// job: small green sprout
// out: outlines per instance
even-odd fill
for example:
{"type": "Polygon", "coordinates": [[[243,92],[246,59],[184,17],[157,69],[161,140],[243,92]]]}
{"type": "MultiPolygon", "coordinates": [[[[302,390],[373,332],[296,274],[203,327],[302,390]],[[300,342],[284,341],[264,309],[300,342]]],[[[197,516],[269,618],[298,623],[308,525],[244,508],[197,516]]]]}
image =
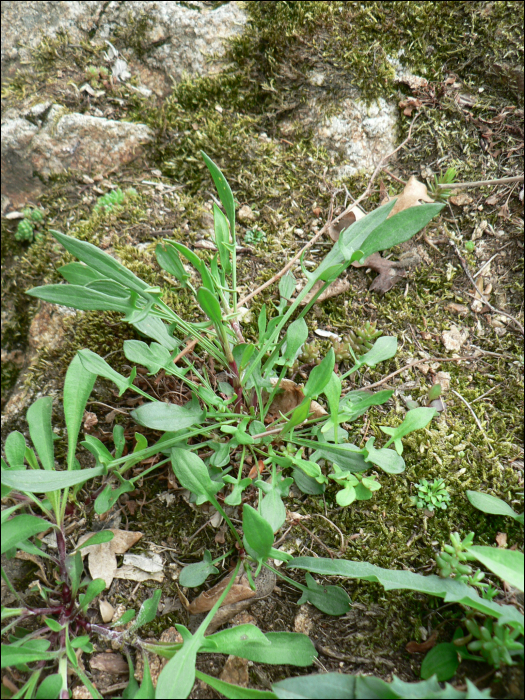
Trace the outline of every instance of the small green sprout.
{"type": "Polygon", "coordinates": [[[475,249],[475,242],[471,240],[467,241],[465,241],[465,245],[464,243],[465,249],[469,252],[473,252],[475,249]]]}
{"type": "Polygon", "coordinates": [[[430,183],[428,188],[430,196],[432,196],[436,202],[446,202],[452,193],[452,189],[441,186],[444,185],[452,184],[455,180],[457,173],[456,168],[448,168],[445,173],[438,176],[434,175],[434,181],[430,183]]]}
{"type": "Polygon", "coordinates": [[[447,490],[443,479],[436,479],[430,483],[425,479],[422,479],[417,485],[418,492],[417,496],[411,497],[411,502],[419,508],[425,508],[431,511],[435,511],[435,508],[446,509],[447,505],[450,500],[450,496],[447,490]]]}
{"type": "Polygon", "coordinates": [[[442,578],[446,578],[450,577],[472,586],[475,586],[483,590],[488,589],[490,584],[482,583],[485,574],[479,569],[472,575],[472,567],[465,562],[469,561],[473,561],[477,558],[468,551],[474,540],[474,532],[470,532],[462,541],[457,533],[451,533],[450,539],[451,545],[445,544],[443,550],[436,558],[436,562],[439,570],[439,574],[442,578]]]}
{"type": "Polygon", "coordinates": [[[499,668],[504,665],[515,665],[511,657],[511,652],[515,652],[523,654],[523,644],[516,640],[520,633],[519,628],[511,630],[507,625],[495,622],[488,617],[480,627],[474,619],[466,618],[465,624],[469,632],[475,639],[466,645],[470,652],[479,652],[484,660],[496,668],[499,668]]]}

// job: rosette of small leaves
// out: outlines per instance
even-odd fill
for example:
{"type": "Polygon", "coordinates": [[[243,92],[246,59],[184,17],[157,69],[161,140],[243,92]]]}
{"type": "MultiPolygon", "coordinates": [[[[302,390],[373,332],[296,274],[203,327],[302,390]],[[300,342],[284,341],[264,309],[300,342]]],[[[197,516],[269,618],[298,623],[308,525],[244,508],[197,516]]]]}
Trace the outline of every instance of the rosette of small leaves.
{"type": "Polygon", "coordinates": [[[472,567],[465,562],[476,560],[475,556],[468,551],[469,547],[473,544],[474,536],[474,532],[470,532],[462,541],[458,533],[451,533],[450,539],[451,545],[445,544],[443,550],[436,558],[436,562],[439,570],[439,575],[443,578],[453,578],[469,585],[484,589],[489,588],[488,584],[482,582],[485,575],[479,568],[473,575],[472,571],[472,567]]]}
{"type": "MultiPolygon", "coordinates": [[[[35,236],[35,226],[41,223],[44,217],[40,209],[35,209],[27,208],[22,211],[24,217],[18,224],[15,234],[15,239],[18,241],[32,241],[35,236]]],[[[38,237],[37,233],[36,237],[38,237]]]]}
{"type": "Polygon", "coordinates": [[[300,354],[298,358],[301,363],[306,364],[319,364],[321,360],[320,359],[320,348],[318,343],[315,341],[311,343],[305,343],[300,354]]]}
{"type": "Polygon", "coordinates": [[[381,331],[376,329],[376,322],[372,323],[367,321],[362,329],[352,330],[340,341],[332,338],[332,343],[335,355],[336,362],[353,360],[351,350],[357,358],[365,354],[373,347],[373,342],[381,335],[381,331]]]}
{"type": "Polygon", "coordinates": [[[450,496],[447,490],[443,479],[437,479],[429,483],[426,479],[422,479],[417,485],[418,492],[416,496],[411,497],[411,502],[419,508],[425,508],[432,512],[437,508],[442,509],[446,509],[447,505],[450,501],[450,496]]]}
{"type": "Polygon", "coordinates": [[[254,244],[262,242],[266,240],[266,234],[261,229],[255,228],[247,230],[244,236],[244,242],[247,244],[254,244]]]}
{"type": "Polygon", "coordinates": [[[129,188],[124,192],[119,188],[118,188],[107,193],[100,197],[94,207],[95,211],[104,210],[102,211],[110,212],[114,207],[118,207],[122,205],[126,197],[127,196],[136,194],[136,190],[133,188],[129,188]]]}
{"type": "Polygon", "coordinates": [[[523,654],[524,647],[522,643],[516,640],[520,635],[520,629],[510,629],[507,625],[496,622],[489,618],[486,619],[481,626],[472,618],[466,618],[465,624],[469,632],[475,639],[467,645],[468,650],[472,652],[479,652],[485,661],[497,668],[499,668],[504,665],[515,665],[511,656],[511,652],[519,653],[523,654]]]}

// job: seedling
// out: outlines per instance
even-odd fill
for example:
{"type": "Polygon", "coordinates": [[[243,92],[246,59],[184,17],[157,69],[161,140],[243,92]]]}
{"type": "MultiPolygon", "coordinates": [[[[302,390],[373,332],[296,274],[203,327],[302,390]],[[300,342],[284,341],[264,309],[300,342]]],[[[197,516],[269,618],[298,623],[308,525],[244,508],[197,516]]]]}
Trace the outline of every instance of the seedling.
{"type": "Polygon", "coordinates": [[[28,241],[32,243],[33,239],[40,240],[43,234],[43,232],[39,230],[44,219],[42,210],[35,208],[25,208],[22,212],[24,217],[18,224],[15,234],[15,239],[18,241],[28,241]]]}
{"type": "Polygon", "coordinates": [[[446,509],[447,505],[450,501],[450,497],[443,479],[436,479],[429,483],[426,479],[422,479],[416,486],[418,492],[416,496],[411,497],[411,502],[419,508],[425,508],[430,511],[434,511],[436,508],[441,509],[446,509]]]}

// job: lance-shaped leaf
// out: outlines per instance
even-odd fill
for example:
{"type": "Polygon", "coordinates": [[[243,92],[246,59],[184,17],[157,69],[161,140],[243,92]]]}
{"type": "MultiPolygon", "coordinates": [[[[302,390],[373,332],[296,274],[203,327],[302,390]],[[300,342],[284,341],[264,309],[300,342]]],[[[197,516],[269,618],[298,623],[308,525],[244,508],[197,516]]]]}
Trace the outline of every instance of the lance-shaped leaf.
{"type": "Polygon", "coordinates": [[[7,437],[5,443],[5,456],[12,469],[24,469],[24,462],[26,447],[26,442],[24,436],[18,431],[12,431],[7,437]]]}
{"type": "Polygon", "coordinates": [[[524,591],[524,554],[518,551],[501,549],[496,547],[482,546],[470,546],[468,552],[473,554],[479,561],[491,571],[502,579],[522,592],[524,591]]]}
{"type": "Polygon", "coordinates": [[[247,504],[243,505],[243,527],[245,544],[247,544],[249,549],[253,552],[252,556],[259,561],[264,561],[270,556],[274,539],[273,528],[256,510],[247,504]]]}
{"type": "Polygon", "coordinates": [[[377,450],[374,446],[375,438],[370,438],[367,442],[365,448],[367,454],[365,454],[364,458],[366,462],[370,462],[378,466],[386,472],[392,474],[402,473],[405,469],[405,464],[404,460],[396,451],[383,448],[377,450]]]}
{"type": "Polygon", "coordinates": [[[169,404],[161,402],[152,402],[144,404],[131,412],[131,416],[141,425],[155,430],[172,431],[177,431],[200,423],[204,420],[206,413],[200,407],[197,401],[193,401],[185,406],[179,406],[175,404],[169,404]]]}
{"type": "Polygon", "coordinates": [[[27,412],[27,418],[31,439],[35,447],[42,466],[47,470],[54,470],[54,455],[52,422],[51,418],[53,398],[49,397],[42,397],[33,403],[29,408],[27,412]]]}
{"type": "Polygon", "coordinates": [[[197,293],[197,300],[201,308],[209,319],[217,326],[221,325],[222,319],[221,307],[215,295],[204,287],[200,287],[197,293]]]}
{"type": "Polygon", "coordinates": [[[301,347],[308,337],[308,328],[303,318],[300,318],[289,325],[286,333],[285,346],[280,363],[290,366],[294,363],[296,357],[301,347]]]}
{"type": "MultiPolygon", "coordinates": [[[[359,247],[363,252],[363,257],[365,258],[376,252],[393,247],[410,239],[430,222],[441,210],[446,205],[433,203],[410,207],[398,213],[378,226],[368,238],[359,247]]],[[[366,221],[367,217],[360,221],[366,221]]]]}
{"type": "Polygon", "coordinates": [[[320,364],[313,368],[309,376],[308,380],[304,389],[304,393],[307,398],[316,398],[324,389],[329,382],[330,381],[335,364],[335,354],[332,347],[323,359],[320,364]]]}
{"type": "Polygon", "coordinates": [[[218,167],[205,152],[201,150],[201,154],[211,174],[222,204],[224,208],[229,221],[232,234],[232,240],[235,240],[234,234],[235,226],[235,204],[233,195],[230,187],[224,175],[218,167]]]}
{"type": "Polygon", "coordinates": [[[213,482],[210,477],[208,470],[202,459],[192,452],[181,448],[171,448],[171,459],[173,470],[180,484],[196,495],[208,500],[214,499],[215,494],[223,487],[222,482],[213,482]]]}
{"type": "Polygon", "coordinates": [[[357,251],[362,251],[366,241],[371,235],[386,219],[395,204],[395,200],[376,209],[361,219],[355,222],[349,227],[340,233],[337,245],[340,253],[345,260],[350,260],[357,251]]]}
{"type": "Polygon", "coordinates": [[[145,282],[137,277],[129,270],[111,256],[92,244],[63,234],[57,231],[51,230],[52,235],[75,257],[82,262],[83,262],[102,276],[115,281],[141,294],[149,287],[145,282]]]}
{"type": "Polygon", "coordinates": [[[231,244],[230,241],[230,233],[228,220],[221,210],[215,204],[213,205],[214,219],[215,240],[219,253],[221,265],[224,272],[227,275],[231,274],[232,268],[230,257],[231,244]]]}
{"type": "Polygon", "coordinates": [[[129,378],[126,378],[111,367],[106,361],[93,351],[86,349],[78,351],[78,355],[84,368],[90,372],[108,379],[117,385],[119,389],[119,397],[131,386],[136,375],[136,368],[133,369],[129,378]]]}
{"type": "Polygon", "coordinates": [[[378,364],[391,358],[394,357],[397,351],[397,338],[390,336],[382,336],[375,341],[374,346],[365,354],[358,358],[357,365],[360,367],[364,365],[368,366],[372,368],[378,364]]]}
{"type": "Polygon", "coordinates": [[[57,270],[69,284],[84,286],[92,282],[103,279],[103,276],[84,264],[79,262],[73,262],[62,266],[57,270]]]}
{"type": "Polygon", "coordinates": [[[127,301],[119,297],[110,296],[101,292],[81,286],[73,285],[50,285],[34,288],[26,292],[29,295],[43,300],[49,302],[81,310],[104,310],[115,311],[127,314],[132,313],[136,308],[132,302],[130,296],[127,301]]]}
{"type": "Polygon", "coordinates": [[[68,455],[67,459],[68,469],[71,470],[75,468],[75,454],[78,437],[87,401],[94,385],[97,375],[91,372],[84,367],[79,356],[76,355],[69,366],[66,375],[64,386],[63,398],[64,412],[68,436],[68,455]]]}
{"type": "Polygon", "coordinates": [[[187,280],[191,277],[184,268],[178,252],[173,246],[168,246],[161,244],[157,244],[155,251],[156,257],[158,262],[161,267],[178,280],[184,289],[187,285],[187,280]]]}
{"type": "Polygon", "coordinates": [[[203,261],[191,250],[182,244],[174,241],[167,241],[168,245],[172,246],[192,264],[199,273],[201,277],[204,288],[205,286],[210,292],[215,292],[215,285],[208,269],[203,261]]]}
{"type": "Polygon", "coordinates": [[[38,533],[43,532],[49,528],[49,523],[45,520],[32,515],[24,514],[13,517],[2,525],[1,540],[1,553],[3,554],[14,547],[20,542],[38,533]]]}
{"type": "Polygon", "coordinates": [[[512,509],[506,502],[499,498],[486,493],[467,490],[466,495],[471,504],[476,508],[486,513],[511,517],[517,520],[523,524],[523,513],[519,514],[512,509]]]}
{"type": "Polygon", "coordinates": [[[1,478],[2,484],[23,492],[34,493],[46,493],[70,487],[87,481],[105,473],[105,469],[102,465],[94,468],[70,471],[19,470],[12,470],[2,471],[1,478]]]}
{"type": "Polygon", "coordinates": [[[384,427],[380,426],[382,431],[391,436],[385,445],[386,448],[394,441],[397,452],[401,455],[403,450],[401,440],[405,436],[414,431],[420,429],[425,428],[432,419],[437,413],[435,408],[420,407],[408,411],[404,420],[398,428],[384,427]]]}
{"type": "Polygon", "coordinates": [[[181,346],[180,341],[173,337],[169,332],[168,327],[161,319],[156,316],[149,315],[144,319],[132,324],[139,332],[154,340],[164,347],[171,351],[172,351],[181,346]]]}
{"type": "Polygon", "coordinates": [[[305,573],[305,578],[307,583],[307,587],[301,587],[303,593],[297,604],[300,605],[309,602],[323,612],[327,614],[336,616],[346,614],[351,608],[351,602],[350,598],[344,589],[338,586],[330,585],[319,585],[309,573],[305,573]]]}

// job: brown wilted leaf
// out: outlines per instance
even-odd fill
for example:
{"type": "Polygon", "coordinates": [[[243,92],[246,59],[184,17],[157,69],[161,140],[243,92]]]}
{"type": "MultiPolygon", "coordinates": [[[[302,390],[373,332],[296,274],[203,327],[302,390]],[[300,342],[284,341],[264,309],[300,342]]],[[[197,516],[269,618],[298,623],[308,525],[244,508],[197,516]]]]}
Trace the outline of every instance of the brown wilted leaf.
{"type": "MultiPolygon", "coordinates": [[[[326,288],[326,289],[318,298],[315,303],[321,303],[327,299],[341,294],[349,290],[351,285],[348,280],[338,278],[326,288]]],[[[310,293],[305,296],[301,303],[302,306],[307,305],[323,285],[325,282],[320,281],[315,284],[310,293]]]]}
{"type": "Polygon", "coordinates": [[[403,110],[403,114],[407,116],[411,117],[414,110],[418,110],[422,107],[422,102],[416,98],[410,97],[405,100],[399,101],[399,107],[403,110]]]}
{"type": "Polygon", "coordinates": [[[456,325],[452,325],[450,330],[442,332],[442,340],[443,344],[448,351],[459,351],[463,344],[467,341],[469,334],[467,329],[460,330],[456,325]]]}
{"type": "MultiPolygon", "coordinates": [[[[187,607],[189,614],[197,614],[210,611],[224,591],[231,579],[233,572],[232,572],[209,590],[202,593],[193,601],[187,607]]],[[[238,574],[221,607],[227,605],[252,598],[256,595],[256,591],[251,589],[248,580],[243,570],[242,574],[238,574]]]]}
{"type": "Polygon", "coordinates": [[[419,205],[422,202],[432,203],[435,201],[428,194],[426,186],[415,178],[415,176],[411,176],[404,188],[402,193],[397,198],[397,200],[393,208],[388,217],[389,218],[400,212],[413,206],[419,205]]]}
{"type": "Polygon", "coordinates": [[[479,276],[476,282],[476,291],[475,295],[476,297],[471,304],[471,309],[476,313],[480,313],[489,309],[483,300],[483,296],[487,300],[488,300],[492,291],[492,284],[488,283],[486,287],[484,286],[485,282],[482,276],[479,276]]]}
{"type": "Polygon", "coordinates": [[[355,267],[361,267],[370,268],[379,273],[368,289],[378,291],[384,293],[390,290],[395,284],[406,276],[406,270],[419,264],[421,260],[417,253],[413,252],[404,255],[397,261],[393,261],[382,258],[380,253],[374,253],[370,256],[361,264],[357,262],[351,263],[355,267]]]}
{"type": "MultiPolygon", "coordinates": [[[[82,558],[88,554],[88,568],[93,579],[100,578],[104,580],[106,584],[106,589],[110,587],[115,575],[117,568],[117,554],[123,554],[135,544],[143,535],[143,533],[126,531],[115,529],[110,529],[114,536],[111,541],[99,544],[88,546],[80,550],[82,558]]],[[[76,547],[78,547],[96,533],[91,532],[85,534],[80,537],[76,547]]]]}
{"type": "Polygon", "coordinates": [[[495,538],[495,540],[498,546],[498,548],[507,548],[507,533],[498,532],[495,538]]]}
{"type": "Polygon", "coordinates": [[[90,658],[90,665],[91,669],[105,672],[114,675],[125,675],[129,673],[128,664],[121,654],[107,652],[96,654],[90,658]]]}
{"type": "Polygon", "coordinates": [[[461,194],[454,195],[449,198],[449,201],[453,204],[457,206],[464,206],[473,202],[472,197],[465,193],[459,193],[461,194]]]}
{"type": "MultiPolygon", "coordinates": [[[[278,387],[283,391],[275,396],[270,407],[268,414],[277,418],[281,413],[285,414],[295,409],[305,398],[304,393],[301,387],[291,380],[286,379],[282,379],[278,387]]],[[[328,414],[324,408],[315,401],[311,401],[310,412],[315,417],[321,417],[328,414]]],[[[267,392],[263,391],[263,401],[267,401],[268,397],[267,392]]],[[[278,380],[274,378],[270,380],[274,387],[278,380]]]]}
{"type": "Polygon", "coordinates": [[[423,653],[433,648],[437,642],[438,636],[438,631],[434,631],[428,639],[424,642],[420,643],[413,641],[409,642],[405,647],[407,652],[412,654],[419,653],[423,653]]]}
{"type": "Polygon", "coordinates": [[[97,415],[93,413],[85,410],[83,421],[84,430],[89,433],[93,427],[98,424],[98,420],[97,415]]]}
{"type": "Polygon", "coordinates": [[[464,316],[468,315],[469,311],[468,307],[464,305],[455,303],[450,303],[444,308],[460,316],[464,316]]]}
{"type": "Polygon", "coordinates": [[[341,219],[330,224],[328,231],[330,237],[335,243],[339,239],[340,233],[358,220],[363,218],[367,215],[358,205],[344,215],[341,219]]]}

